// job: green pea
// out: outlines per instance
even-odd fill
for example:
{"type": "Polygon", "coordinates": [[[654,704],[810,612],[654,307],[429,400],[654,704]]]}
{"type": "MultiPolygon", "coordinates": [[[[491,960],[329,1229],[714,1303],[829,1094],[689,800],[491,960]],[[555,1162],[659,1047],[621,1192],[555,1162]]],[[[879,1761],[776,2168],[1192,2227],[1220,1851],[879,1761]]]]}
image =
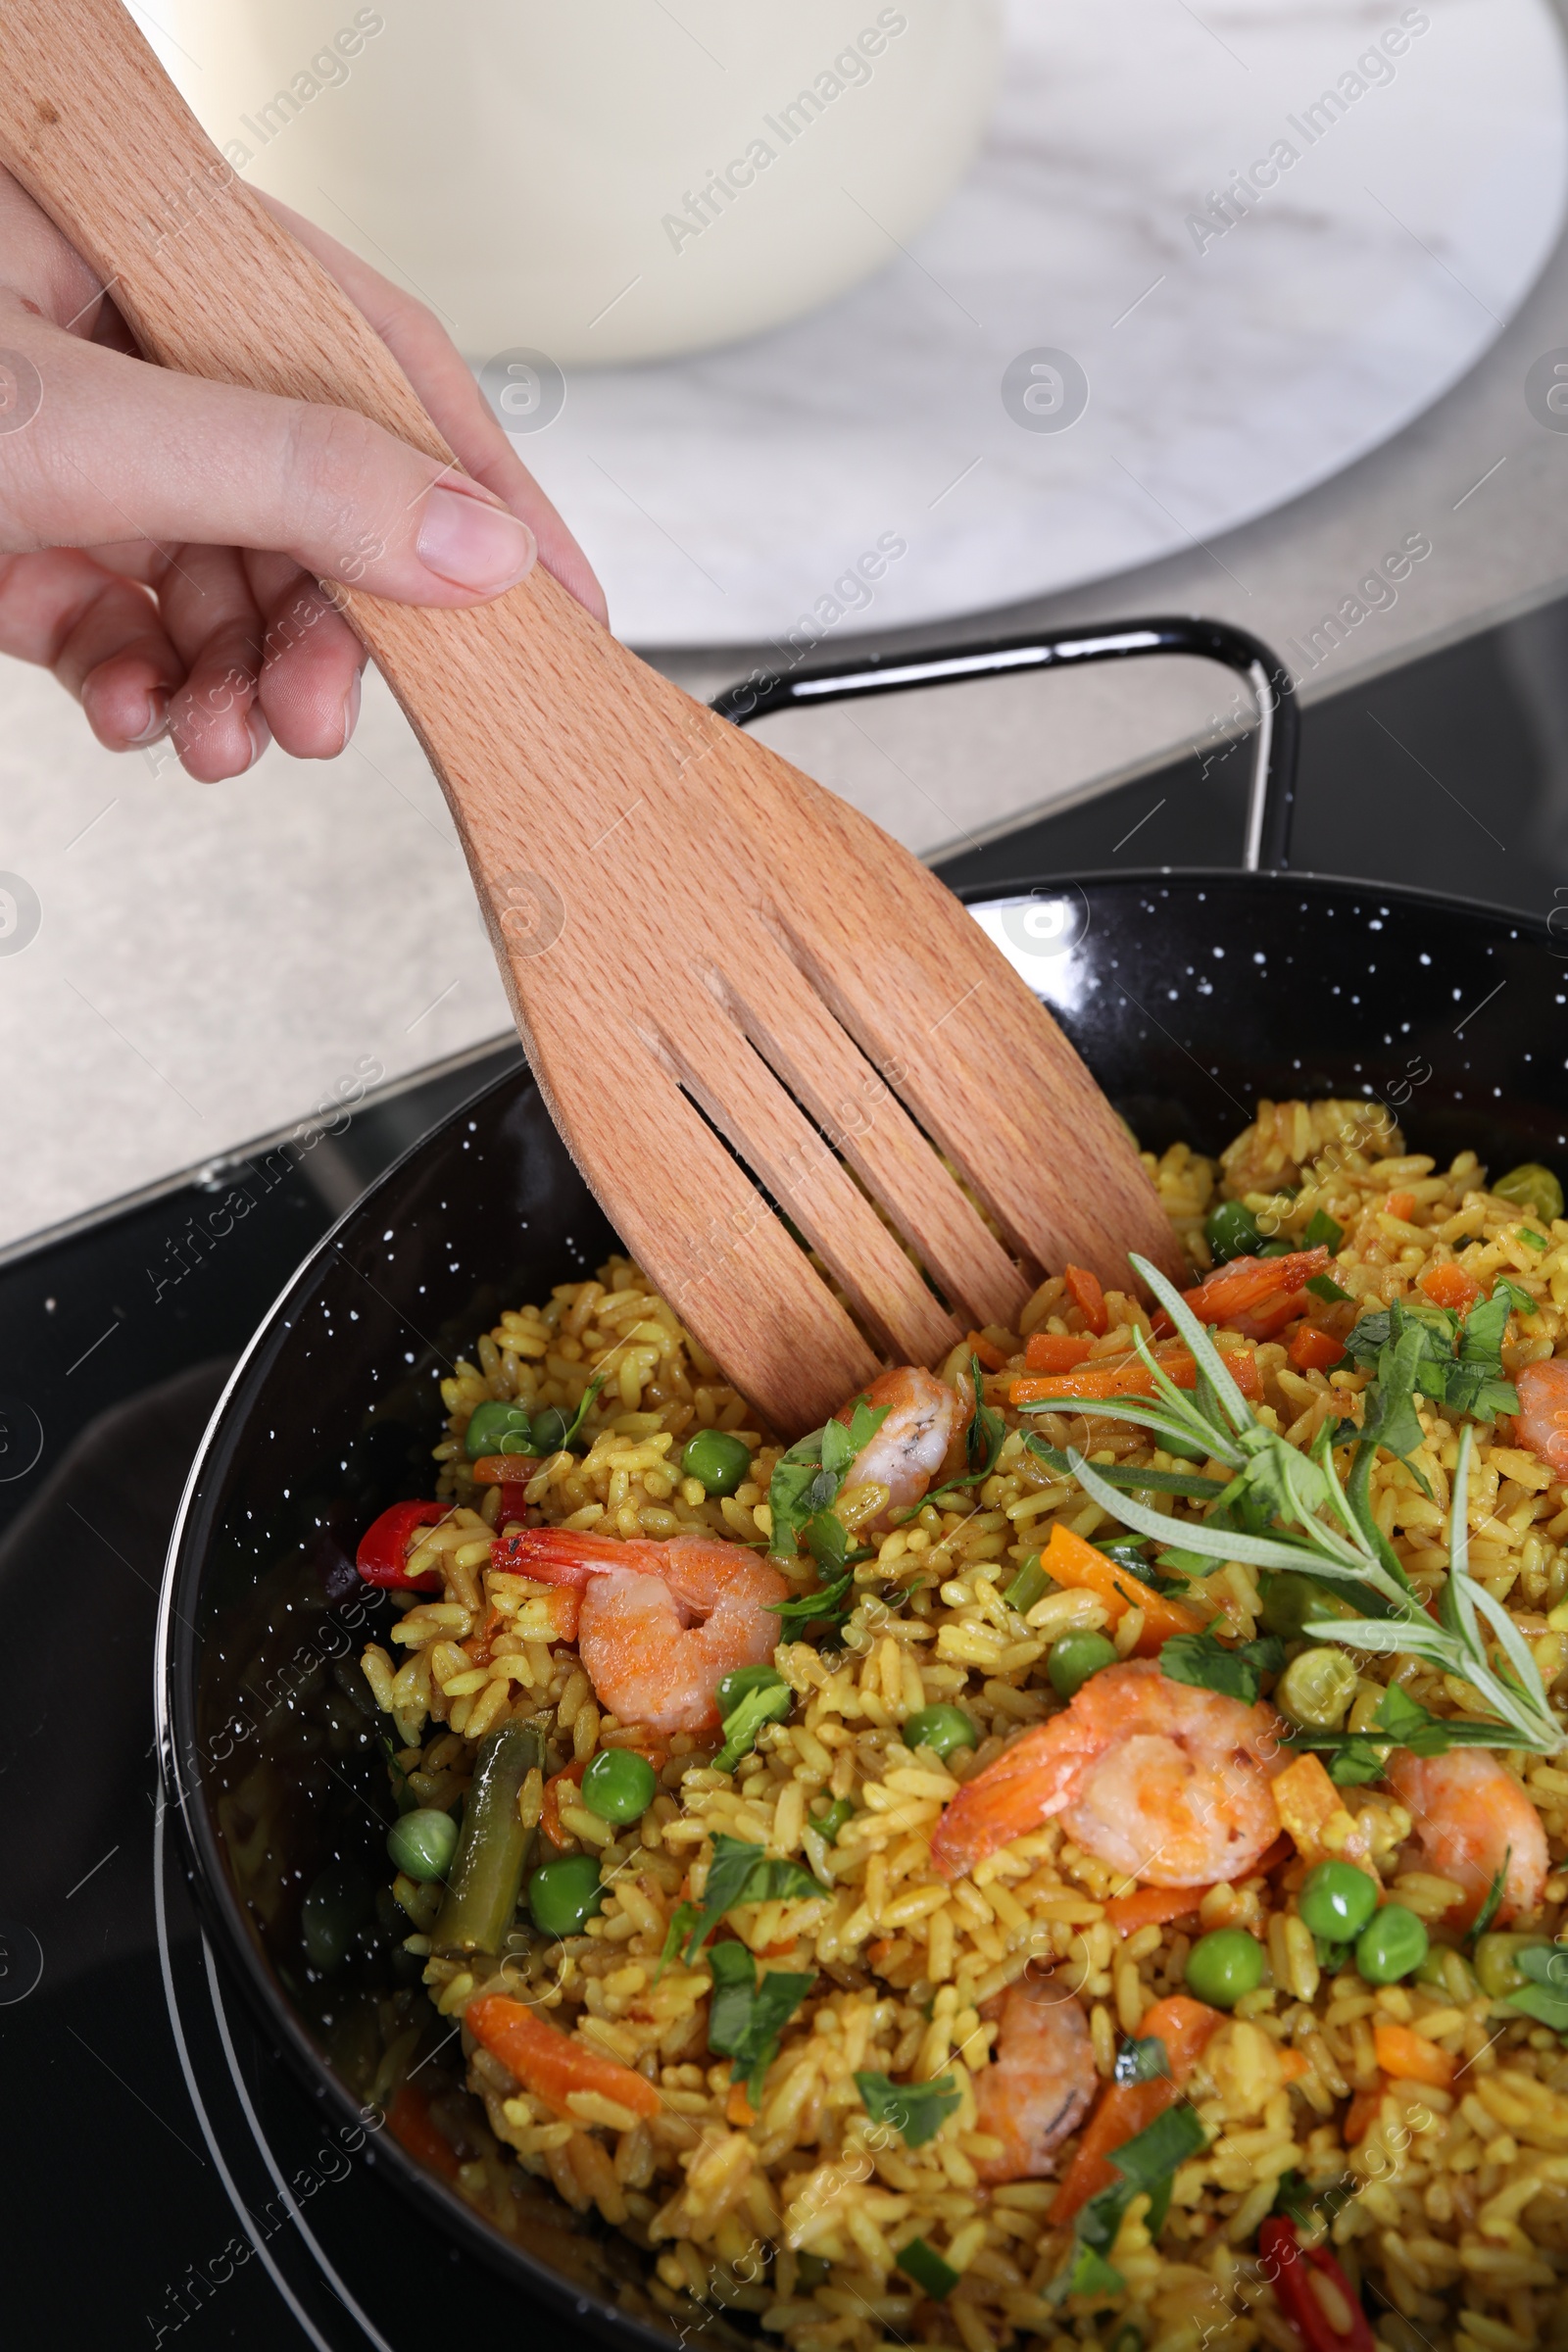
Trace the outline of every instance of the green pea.
{"type": "Polygon", "coordinates": [[[528,1907],[535,1927],[544,1935],[559,1938],[581,1932],[587,1920],[602,1910],[604,1899],[598,1861],[592,1854],[581,1853],[547,1862],[531,1874],[527,1889],[528,1907]]]}
{"type": "Polygon", "coordinates": [[[387,1835],[387,1851],[396,1868],[410,1879],[421,1883],[445,1880],[459,1840],[459,1826],[449,1813],[428,1806],[410,1811],[396,1821],[387,1835]]]}
{"type": "Polygon", "coordinates": [[[940,1703],[928,1707],[907,1718],[903,1728],[904,1742],[910,1750],[928,1746],[940,1757],[945,1758],[960,1747],[977,1747],[980,1734],[971,1719],[956,1706],[940,1703]]]}
{"type": "Polygon", "coordinates": [[[1243,1929],[1220,1929],[1203,1936],[1193,1946],[1186,1962],[1185,1983],[1194,1996],[1212,2007],[1231,2010],[1239,1999],[1260,1986],[1265,1966],[1261,1944],[1243,1929]]]}
{"type": "Polygon", "coordinates": [[[1240,1200],[1228,1200],[1220,1203],[1205,1219],[1203,1230],[1215,1263],[1222,1264],[1236,1257],[1257,1253],[1262,1239],[1253,1213],[1240,1200]]]}
{"type": "Polygon", "coordinates": [[[1494,1194],[1533,1211],[1546,1224],[1562,1216],[1564,1205],[1563,1185],[1552,1171],[1541,1163],[1522,1163],[1497,1180],[1491,1188],[1494,1194]]]}
{"type": "Polygon", "coordinates": [[[1266,1630],[1288,1641],[1301,1639],[1306,1622],[1329,1617],[1349,1617],[1356,1614],[1354,1607],[1311,1577],[1298,1572],[1285,1571],[1266,1576],[1263,1589],[1262,1622],[1266,1630]]]}
{"type": "Polygon", "coordinates": [[[1117,1653],[1113,1643],[1102,1634],[1092,1630],[1064,1634],[1051,1646],[1047,1661],[1048,1676],[1057,1694],[1069,1700],[1098,1671],[1116,1662],[1117,1653]]]}
{"type": "Polygon", "coordinates": [[[1523,1987],[1529,1980],[1516,1965],[1516,1954],[1526,1948],[1549,1948],[1549,1938],[1537,1935],[1490,1933],[1479,1937],[1475,1951],[1475,1972],[1482,1989],[1493,1998],[1500,1998],[1523,1987]]]}
{"type": "Polygon", "coordinates": [[[373,1914],[374,1891],[366,1874],[354,1865],[335,1861],[320,1872],[311,1885],[302,1903],[300,1921],[301,1937],[310,1965],[324,1976],[334,1973],[346,1961],[358,1931],[373,1914]]]}
{"type": "Polygon", "coordinates": [[[1299,1891],[1298,1904],[1300,1918],[1310,1933],[1333,1942],[1348,1942],[1362,1934],[1378,1907],[1378,1886],[1369,1874],[1350,1864],[1331,1858],[1310,1869],[1299,1891]]]}
{"type": "Polygon", "coordinates": [[[738,1437],[730,1433],[712,1429],[705,1429],[694,1434],[686,1443],[679,1457],[682,1476],[696,1479],[710,1496],[731,1496],[748,1475],[751,1467],[751,1451],[738,1437]]]}
{"type": "Polygon", "coordinates": [[[1426,1927],[1415,1914],[1397,1903],[1390,1903],[1374,1916],[1361,1933],[1355,1945],[1355,1965],[1364,1982],[1375,1984],[1392,1984],[1412,1973],[1426,1956],[1430,1941],[1426,1927]]]}
{"type": "Polygon", "coordinates": [[[832,1801],[820,1816],[808,1817],[808,1824],[830,1844],[836,1842],[837,1837],[854,1812],[854,1806],[848,1798],[841,1797],[832,1801]]]}
{"type": "Polygon", "coordinates": [[[525,1452],[531,1445],[531,1425],[529,1412],[519,1404],[490,1398],[476,1406],[468,1422],[465,1437],[465,1448],[469,1461],[504,1452],[525,1452]]]}
{"type": "Polygon", "coordinates": [[[603,1749],[587,1766],[581,1785],[581,1799],[588,1810],[610,1822],[621,1826],[641,1819],[656,1794],[658,1780],[654,1769],[643,1756],[630,1749],[603,1749]]]}
{"type": "Polygon", "coordinates": [[[1339,1727],[1353,1701],[1358,1688],[1358,1674],[1349,1657],[1342,1650],[1323,1647],[1306,1648],[1288,1664],[1274,1691],[1275,1702],[1293,1723],[1308,1729],[1331,1730],[1339,1727]]]}

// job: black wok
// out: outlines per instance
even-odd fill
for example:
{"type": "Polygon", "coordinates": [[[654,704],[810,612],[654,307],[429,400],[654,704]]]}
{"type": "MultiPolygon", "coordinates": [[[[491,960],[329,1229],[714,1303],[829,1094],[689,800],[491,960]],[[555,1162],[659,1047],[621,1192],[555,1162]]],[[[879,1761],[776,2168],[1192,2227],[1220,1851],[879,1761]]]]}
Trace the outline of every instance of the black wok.
{"type": "MultiPolygon", "coordinates": [[[[336,1978],[310,1983],[299,1938],[300,1893],[329,1862],[358,1863],[373,1885],[385,1879],[386,1778],[375,1728],[356,1706],[352,1662],[385,1605],[358,1586],[351,1555],[360,1530],[390,1499],[429,1491],[440,1372],[511,1304],[595,1265],[612,1240],[523,1072],[496,1082],[416,1147],[362,1199],[305,1263],[257,1335],[222,1397],[192,1472],[165,1579],[160,1646],[161,1734],[166,1774],[206,1918],[277,2045],[338,2123],[357,2121],[374,2058],[368,2020],[374,1990],[408,1964],[371,1921],[336,1978]]],[[[1547,925],[1437,897],[1287,871],[1296,716],[1283,674],[1265,648],[1219,623],[1159,621],[745,682],[718,704],[731,716],[1021,667],[1183,651],[1220,661],[1251,684],[1263,714],[1248,847],[1252,871],[1100,875],[965,894],[1009,947],[1146,1145],[1217,1148],[1251,1117],[1258,1097],[1381,1097],[1418,1149],[1444,1157],[1468,1145],[1494,1165],[1568,1162],[1568,964],[1547,925]]],[[[370,2116],[368,2147],[387,2178],[519,2289],[625,2341],[663,2343],[679,2330],[650,2293],[650,2264],[618,2234],[574,2220],[544,2186],[507,2239],[370,2116]]]]}

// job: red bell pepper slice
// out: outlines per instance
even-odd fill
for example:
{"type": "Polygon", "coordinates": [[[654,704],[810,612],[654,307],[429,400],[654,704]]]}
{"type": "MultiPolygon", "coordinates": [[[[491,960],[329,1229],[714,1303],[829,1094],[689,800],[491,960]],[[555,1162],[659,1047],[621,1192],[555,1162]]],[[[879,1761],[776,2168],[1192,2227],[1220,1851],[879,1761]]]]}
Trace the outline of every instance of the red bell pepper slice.
{"type": "Polygon", "coordinates": [[[380,1589],[410,1591],[438,1589],[442,1581],[438,1570],[430,1570],[415,1580],[408,1576],[406,1564],[414,1535],[418,1529],[435,1525],[449,1516],[450,1506],[434,1500],[409,1500],[392,1505],[375,1519],[361,1539],[356,1554],[356,1567],[363,1580],[380,1589]]]}
{"type": "Polygon", "coordinates": [[[1324,2246],[1301,2247],[1295,2225],[1285,2216],[1271,2216],[1260,2225],[1257,2242],[1264,2272],[1282,2311],[1310,2352],[1377,2352],[1376,2340],[1357,2294],[1340,2264],[1324,2246]],[[1313,2275],[1323,2281],[1324,2290],[1320,2295],[1313,2275]]]}

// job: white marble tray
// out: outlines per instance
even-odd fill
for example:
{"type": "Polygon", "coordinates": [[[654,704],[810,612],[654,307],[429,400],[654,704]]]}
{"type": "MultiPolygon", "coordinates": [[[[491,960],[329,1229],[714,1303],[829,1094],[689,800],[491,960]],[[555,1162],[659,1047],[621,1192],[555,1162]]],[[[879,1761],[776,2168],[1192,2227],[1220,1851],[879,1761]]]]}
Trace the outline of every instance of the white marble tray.
{"type": "Polygon", "coordinates": [[[1391,435],[1469,368],[1523,299],[1555,241],[1568,189],[1568,99],[1560,35],[1544,0],[1013,0],[1000,114],[980,166],[937,222],[876,279],[796,326],[693,361],[571,375],[561,414],[516,444],[571,519],[606,580],[618,634],[666,647],[817,638],[918,621],[1064,588],[1205,540],[1304,491],[1391,435]],[[1088,407],[1066,429],[1045,430],[1056,384],[1047,375],[1028,430],[1003,401],[1008,364],[1042,349],[1066,353],[1087,377],[1088,407]],[[1227,181],[1283,139],[1298,157],[1232,226],[1192,224],[1227,181]]]}

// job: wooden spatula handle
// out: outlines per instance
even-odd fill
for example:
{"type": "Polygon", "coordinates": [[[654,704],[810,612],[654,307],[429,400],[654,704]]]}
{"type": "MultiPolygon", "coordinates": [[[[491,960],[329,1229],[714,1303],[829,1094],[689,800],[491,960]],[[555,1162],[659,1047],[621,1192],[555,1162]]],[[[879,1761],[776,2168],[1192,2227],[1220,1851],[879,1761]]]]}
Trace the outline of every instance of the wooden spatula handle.
{"type": "Polygon", "coordinates": [[[7,0],[0,25],[0,143],[6,163],[103,278],[146,352],[173,369],[357,411],[433,456],[451,456],[386,346],[318,263],[293,241],[201,129],[120,0],[7,0]]]}

